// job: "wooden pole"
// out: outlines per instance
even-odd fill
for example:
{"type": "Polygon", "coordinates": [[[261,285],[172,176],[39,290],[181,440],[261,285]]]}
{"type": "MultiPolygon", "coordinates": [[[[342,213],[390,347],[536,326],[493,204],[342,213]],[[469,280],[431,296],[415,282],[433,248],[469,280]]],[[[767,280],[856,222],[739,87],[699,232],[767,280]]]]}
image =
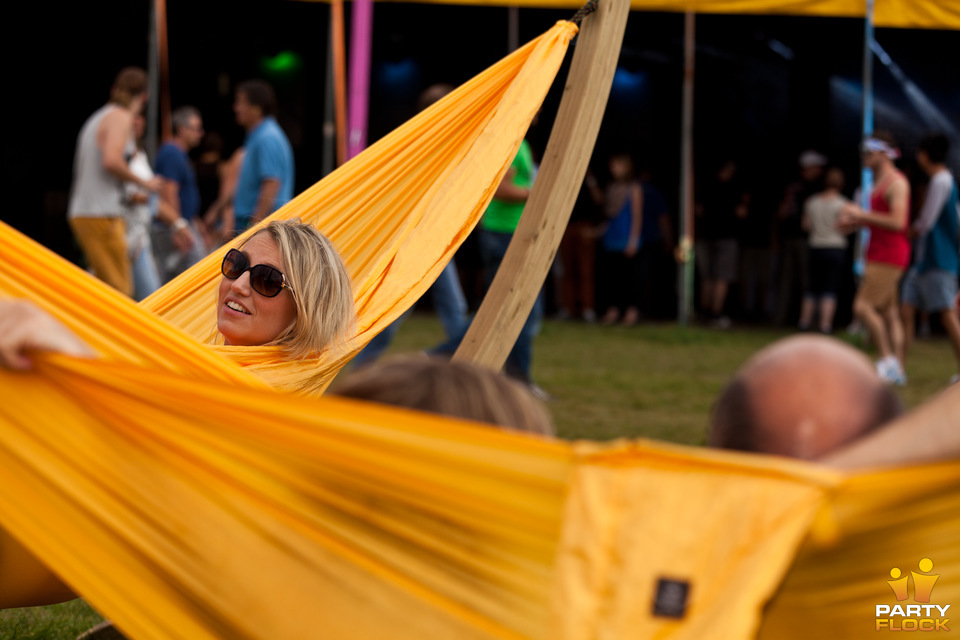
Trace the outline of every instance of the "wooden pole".
{"type": "Polygon", "coordinates": [[[510,6],[508,9],[508,53],[511,53],[519,48],[519,7],[515,6],[510,6]]]}
{"type": "Polygon", "coordinates": [[[150,23],[148,30],[148,98],[145,110],[145,119],[146,127],[144,144],[149,158],[155,158],[158,147],[159,97],[159,62],[157,16],[158,7],[155,1],[151,4],[150,23]]]}
{"type": "Polygon", "coordinates": [[[454,359],[470,361],[494,370],[501,369],[531,310],[554,258],[587,169],[605,108],[617,63],[630,6],[630,0],[601,0],[597,11],[583,19],[563,97],[542,164],[522,217],[498,272],[454,359]]]}
{"type": "Polygon", "coordinates": [[[338,166],[344,164],[347,158],[347,118],[345,34],[343,0],[331,0],[332,36],[335,106],[336,136],[336,156],[338,166]]]}
{"type": "Polygon", "coordinates": [[[169,72],[169,60],[167,30],[167,23],[166,0],[155,0],[157,36],[159,77],[159,92],[160,128],[161,140],[166,140],[172,137],[172,127],[171,104],[169,72]]]}

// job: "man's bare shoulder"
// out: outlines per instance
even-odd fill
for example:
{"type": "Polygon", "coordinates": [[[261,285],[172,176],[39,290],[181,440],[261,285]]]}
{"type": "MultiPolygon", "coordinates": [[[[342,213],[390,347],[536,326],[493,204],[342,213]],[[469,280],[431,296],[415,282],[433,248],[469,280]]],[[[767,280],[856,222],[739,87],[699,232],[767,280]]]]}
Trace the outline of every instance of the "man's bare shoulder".
{"type": "Polygon", "coordinates": [[[132,127],[133,115],[129,110],[117,107],[110,110],[106,113],[101,121],[99,129],[101,131],[123,127],[132,127]]]}

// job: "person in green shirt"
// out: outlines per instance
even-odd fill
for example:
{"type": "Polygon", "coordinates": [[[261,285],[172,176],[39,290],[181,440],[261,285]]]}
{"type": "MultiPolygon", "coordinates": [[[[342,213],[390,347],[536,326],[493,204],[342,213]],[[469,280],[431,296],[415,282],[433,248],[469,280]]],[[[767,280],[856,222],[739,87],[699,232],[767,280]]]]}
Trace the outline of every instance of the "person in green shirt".
{"type": "MultiPolygon", "coordinates": [[[[532,186],[537,168],[528,142],[524,140],[481,220],[480,249],[486,286],[489,287],[501,263],[518,224],[532,186]]],[[[534,385],[531,376],[533,338],[538,331],[543,312],[542,292],[538,297],[508,357],[505,367],[507,374],[528,385],[535,394],[544,395],[543,391],[534,385]]]]}

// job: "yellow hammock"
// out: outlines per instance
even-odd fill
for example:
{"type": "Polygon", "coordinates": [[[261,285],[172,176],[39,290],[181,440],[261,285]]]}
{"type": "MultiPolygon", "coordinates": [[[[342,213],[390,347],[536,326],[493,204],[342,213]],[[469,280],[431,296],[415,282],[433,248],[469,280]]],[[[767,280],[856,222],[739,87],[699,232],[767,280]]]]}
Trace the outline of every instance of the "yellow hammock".
{"type": "Polygon", "coordinates": [[[47,356],[35,376],[0,372],[0,387],[9,393],[0,416],[0,522],[86,599],[135,639],[212,638],[645,638],[753,638],[762,621],[764,638],[874,637],[874,605],[897,604],[886,582],[891,567],[915,571],[920,558],[929,556],[942,576],[931,601],[943,605],[959,601],[960,470],[954,462],[846,478],[817,467],[791,461],[644,442],[596,445],[549,441],[428,415],[334,398],[312,398],[208,382],[131,364],[47,356]],[[663,580],[687,585],[689,599],[665,598],[667,616],[653,614],[663,580]],[[797,555],[797,561],[763,621],[761,612],[797,555]]]}
{"type": "MultiPolygon", "coordinates": [[[[240,369],[219,354],[0,225],[0,271],[5,292],[41,303],[101,352],[103,359],[86,361],[52,355],[40,358],[37,374],[0,373],[0,524],[133,638],[747,638],[757,634],[764,605],[787,578],[762,623],[765,637],[874,637],[874,604],[896,603],[886,582],[891,566],[910,572],[926,556],[944,576],[933,595],[942,604],[960,601],[960,562],[955,535],[960,526],[960,469],[947,464],[846,478],[811,465],[650,443],[575,445],[502,432],[447,419],[337,399],[275,393],[249,370],[288,388],[309,380],[319,392],[344,360],[328,357],[306,365],[264,365],[272,356],[263,350],[241,350],[240,369]]],[[[438,106],[416,121],[419,128],[457,112],[433,133],[452,136],[451,145],[427,145],[369,184],[351,164],[277,214],[319,221],[345,254],[357,287],[360,324],[349,349],[354,351],[419,296],[446,261],[498,182],[539,100],[525,93],[543,72],[553,74],[574,27],[561,25],[488,72],[438,106]],[[486,134],[462,140],[473,119],[461,99],[487,119],[486,134]],[[367,187],[403,206],[381,208],[367,187]],[[474,155],[503,134],[497,153],[474,155]],[[331,206],[348,218],[322,218],[331,206]]],[[[212,256],[145,305],[202,340],[212,333],[213,286],[219,256],[212,256]]],[[[413,147],[394,135],[359,159],[369,173],[413,147]]]]}
{"type": "MultiPolygon", "coordinates": [[[[360,155],[280,209],[270,219],[298,218],[317,227],[332,240],[347,264],[354,285],[359,327],[344,351],[328,352],[315,359],[287,361],[278,348],[221,348],[217,351],[268,381],[275,388],[322,393],[338,370],[366,343],[413,304],[433,282],[478,221],[514,157],[557,72],[576,26],[562,21],[551,30],[499,62],[364,151],[360,155]]],[[[144,301],[141,305],[201,342],[212,342],[216,325],[216,294],[225,246],[144,301]]],[[[234,247],[256,230],[252,229],[232,243],[234,247]]]]}

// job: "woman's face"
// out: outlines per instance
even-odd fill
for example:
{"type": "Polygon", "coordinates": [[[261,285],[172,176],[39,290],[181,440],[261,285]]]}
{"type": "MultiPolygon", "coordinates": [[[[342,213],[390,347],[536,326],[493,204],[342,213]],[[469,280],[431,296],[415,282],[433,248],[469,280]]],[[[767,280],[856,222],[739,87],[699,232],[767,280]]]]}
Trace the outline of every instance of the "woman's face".
{"type": "MultiPolygon", "coordinates": [[[[219,289],[217,313],[218,328],[228,345],[243,346],[254,346],[266,344],[277,338],[297,317],[296,305],[291,291],[285,287],[276,297],[268,298],[254,291],[250,285],[250,274],[249,270],[234,280],[222,277],[219,289]]],[[[283,272],[279,249],[269,233],[259,233],[252,238],[241,248],[252,266],[265,263],[283,272]]]]}

